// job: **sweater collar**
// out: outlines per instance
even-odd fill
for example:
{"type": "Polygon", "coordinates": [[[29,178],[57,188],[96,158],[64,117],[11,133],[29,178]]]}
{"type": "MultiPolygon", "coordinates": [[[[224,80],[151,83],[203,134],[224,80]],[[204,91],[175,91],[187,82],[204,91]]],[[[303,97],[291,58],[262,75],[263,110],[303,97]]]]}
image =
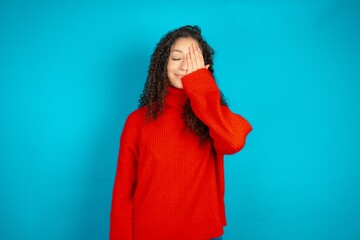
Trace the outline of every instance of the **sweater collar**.
{"type": "Polygon", "coordinates": [[[168,86],[168,90],[167,94],[165,98],[165,103],[167,106],[181,108],[183,107],[188,97],[183,89],[179,89],[171,86],[168,86]]]}

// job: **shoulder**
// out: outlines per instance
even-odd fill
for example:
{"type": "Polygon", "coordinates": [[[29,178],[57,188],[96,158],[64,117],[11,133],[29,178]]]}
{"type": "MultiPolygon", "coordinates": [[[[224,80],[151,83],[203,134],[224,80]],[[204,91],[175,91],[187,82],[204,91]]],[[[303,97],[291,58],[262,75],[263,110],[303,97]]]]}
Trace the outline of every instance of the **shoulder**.
{"type": "Polygon", "coordinates": [[[144,108],[140,108],[130,113],[127,118],[123,127],[122,133],[121,136],[121,142],[126,143],[135,143],[137,140],[141,129],[144,124],[146,112],[144,108]]]}
{"type": "Polygon", "coordinates": [[[144,107],[140,107],[142,108],[139,108],[130,113],[127,118],[125,124],[125,128],[138,128],[144,124],[146,112],[146,108],[144,107]]]}

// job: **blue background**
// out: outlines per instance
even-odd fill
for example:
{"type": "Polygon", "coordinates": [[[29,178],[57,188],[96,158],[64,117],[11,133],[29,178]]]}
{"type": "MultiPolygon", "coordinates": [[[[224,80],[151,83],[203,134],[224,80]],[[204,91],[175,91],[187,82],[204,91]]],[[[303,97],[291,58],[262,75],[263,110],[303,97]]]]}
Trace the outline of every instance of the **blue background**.
{"type": "Polygon", "coordinates": [[[121,131],[127,115],[135,109],[146,77],[150,56],[157,42],[167,31],[186,24],[197,24],[202,28],[204,36],[216,51],[215,64],[215,76],[232,109],[246,118],[254,128],[242,152],[226,157],[226,198],[228,225],[225,229],[224,240],[279,240],[360,239],[360,123],[360,1],[249,1],[181,1],[172,3],[160,1],[135,1],[131,3],[101,0],[83,1],[15,1],[0,2],[0,239],[8,240],[39,239],[96,240],[107,239],[111,196],[121,131]]]}

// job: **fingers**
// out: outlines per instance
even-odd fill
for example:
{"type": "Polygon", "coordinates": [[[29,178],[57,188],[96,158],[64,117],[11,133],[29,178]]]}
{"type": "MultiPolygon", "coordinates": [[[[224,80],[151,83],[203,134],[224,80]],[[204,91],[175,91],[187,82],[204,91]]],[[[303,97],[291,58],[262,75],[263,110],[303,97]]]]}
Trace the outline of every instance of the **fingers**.
{"type": "Polygon", "coordinates": [[[190,58],[193,63],[194,68],[196,69],[200,66],[198,66],[198,61],[199,55],[197,50],[196,52],[193,45],[191,45],[189,49],[189,52],[190,58]]]}
{"type": "Polygon", "coordinates": [[[190,53],[190,50],[186,55],[186,59],[188,67],[187,73],[189,74],[190,73],[194,71],[195,71],[194,68],[194,61],[190,53]]]}
{"type": "Polygon", "coordinates": [[[198,47],[193,47],[193,48],[196,58],[198,65],[199,68],[203,68],[204,66],[204,60],[203,55],[200,48],[198,47]]]}
{"type": "Polygon", "coordinates": [[[201,51],[199,47],[195,47],[192,45],[191,45],[187,54],[186,55],[186,59],[188,67],[188,74],[201,68],[206,68],[207,70],[210,65],[206,65],[205,67],[204,60],[204,59],[201,51]]]}

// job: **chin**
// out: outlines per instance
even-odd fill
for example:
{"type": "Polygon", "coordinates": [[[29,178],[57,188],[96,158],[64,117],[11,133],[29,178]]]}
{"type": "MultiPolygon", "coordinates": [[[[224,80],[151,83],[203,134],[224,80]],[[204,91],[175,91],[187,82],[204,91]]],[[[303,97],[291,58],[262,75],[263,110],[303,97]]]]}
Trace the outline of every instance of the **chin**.
{"type": "Polygon", "coordinates": [[[182,89],[183,89],[183,85],[181,79],[178,79],[170,81],[170,85],[175,88],[182,89]]]}
{"type": "Polygon", "coordinates": [[[178,84],[174,85],[175,84],[169,84],[173,87],[179,89],[183,89],[183,88],[182,84],[178,84]]]}

